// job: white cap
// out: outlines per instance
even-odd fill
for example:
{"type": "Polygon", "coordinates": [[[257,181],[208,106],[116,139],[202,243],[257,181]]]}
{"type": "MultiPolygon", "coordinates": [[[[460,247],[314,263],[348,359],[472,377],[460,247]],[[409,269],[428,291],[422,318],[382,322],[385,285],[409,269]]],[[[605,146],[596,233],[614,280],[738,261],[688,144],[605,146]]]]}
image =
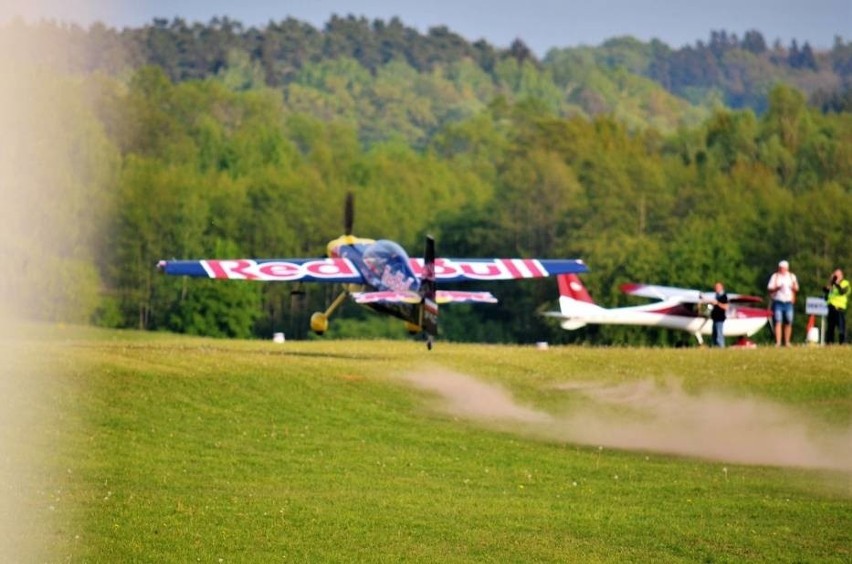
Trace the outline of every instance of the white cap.
{"type": "Polygon", "coordinates": [[[778,266],[781,268],[789,268],[789,263],[787,260],[783,260],[779,262],[778,266]]]}

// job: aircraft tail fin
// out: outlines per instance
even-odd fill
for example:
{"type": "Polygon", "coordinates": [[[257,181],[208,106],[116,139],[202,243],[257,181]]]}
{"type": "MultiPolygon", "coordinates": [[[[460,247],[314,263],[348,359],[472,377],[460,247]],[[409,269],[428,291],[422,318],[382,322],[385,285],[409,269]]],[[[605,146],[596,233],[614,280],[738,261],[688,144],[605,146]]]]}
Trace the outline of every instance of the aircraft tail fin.
{"type": "Polygon", "coordinates": [[[427,235],[424,259],[424,264],[419,292],[422,298],[421,313],[420,315],[421,319],[420,325],[427,337],[427,346],[430,350],[434,339],[437,335],[438,311],[437,292],[435,270],[435,242],[433,237],[427,235]]]}
{"type": "Polygon", "coordinates": [[[557,276],[560,295],[562,297],[567,297],[573,300],[590,304],[594,304],[594,302],[585,286],[576,274],[566,274],[557,276]]]}
{"type": "Polygon", "coordinates": [[[602,309],[594,302],[585,286],[576,274],[567,274],[557,276],[560,295],[559,302],[561,312],[551,315],[560,319],[562,328],[569,330],[574,330],[585,326],[588,316],[596,314],[602,309]]]}

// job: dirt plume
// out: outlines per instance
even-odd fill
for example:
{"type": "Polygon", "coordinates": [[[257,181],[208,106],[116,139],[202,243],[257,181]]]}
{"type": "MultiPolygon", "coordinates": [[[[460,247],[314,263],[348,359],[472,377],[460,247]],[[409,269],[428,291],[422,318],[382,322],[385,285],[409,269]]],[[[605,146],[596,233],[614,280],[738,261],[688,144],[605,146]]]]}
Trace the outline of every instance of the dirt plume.
{"type": "MultiPolygon", "coordinates": [[[[50,43],[49,36],[12,19],[19,15],[50,12],[52,7],[73,4],[47,0],[32,2],[13,0],[4,4],[0,20],[0,138],[0,261],[9,268],[0,281],[0,415],[0,562],[58,561],[49,539],[61,517],[56,490],[51,488],[61,471],[49,462],[56,447],[50,432],[53,421],[44,409],[52,393],[52,376],[60,369],[46,365],[38,349],[27,343],[30,325],[24,321],[51,307],[63,312],[65,304],[45,297],[51,288],[63,289],[57,295],[74,296],[78,289],[70,287],[66,273],[47,259],[63,256],[62,246],[77,229],[75,214],[65,211],[70,205],[65,192],[72,178],[56,159],[56,155],[66,154],[65,162],[74,163],[86,150],[68,140],[60,104],[65,93],[57,86],[51,91],[44,84],[60,84],[48,63],[69,57],[64,46],[50,43]],[[57,217],[69,217],[68,221],[57,221],[57,217]]],[[[82,2],[74,4],[73,10],[83,9],[82,2]]]]}
{"type": "Polygon", "coordinates": [[[662,385],[650,380],[613,385],[594,383],[564,383],[552,388],[554,393],[579,396],[579,401],[569,402],[580,406],[561,413],[548,413],[533,407],[519,404],[508,391],[500,386],[441,368],[433,368],[405,375],[405,379],[413,385],[436,394],[436,409],[453,416],[477,422],[495,429],[506,430],[541,439],[605,447],[680,455],[737,463],[852,471],[852,428],[831,428],[794,409],[766,399],[728,395],[720,392],[687,393],[675,379],[662,385]]]}

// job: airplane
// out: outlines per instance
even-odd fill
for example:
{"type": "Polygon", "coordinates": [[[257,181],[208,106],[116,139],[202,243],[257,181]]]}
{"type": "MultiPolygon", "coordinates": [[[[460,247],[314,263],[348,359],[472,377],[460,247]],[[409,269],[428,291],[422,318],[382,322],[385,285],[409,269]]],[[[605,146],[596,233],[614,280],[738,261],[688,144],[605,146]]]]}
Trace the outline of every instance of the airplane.
{"type": "MultiPolygon", "coordinates": [[[[674,287],[631,283],[621,285],[620,290],[629,295],[658,299],[658,302],[645,305],[607,309],[600,306],[594,302],[585,286],[575,273],[557,276],[559,295],[560,312],[545,312],[546,316],[557,318],[561,321],[560,325],[567,330],[576,330],[588,324],[612,324],[650,326],[686,331],[695,337],[699,345],[703,345],[703,336],[712,334],[712,324],[708,310],[702,308],[715,298],[715,293],[674,287]]],[[[764,308],[749,307],[741,305],[762,302],[760,297],[728,293],[729,305],[723,331],[725,337],[748,337],[759,331],[769,320],[771,312],[764,308]]]]}
{"type": "Polygon", "coordinates": [[[378,240],[356,237],[352,233],[354,213],[354,198],[350,192],[345,200],[344,217],[344,234],[327,244],[327,258],[242,259],[160,260],[157,269],[164,274],[207,278],[277,282],[314,282],[343,284],[342,290],[325,311],[313,313],[310,320],[311,330],[320,336],[328,330],[328,318],[348,297],[372,310],[402,319],[411,334],[424,333],[430,350],[437,335],[438,305],[453,303],[496,303],[497,299],[489,292],[477,292],[437,289],[437,284],[464,281],[490,281],[535,278],[588,271],[587,266],[580,259],[470,258],[436,258],[434,237],[426,236],[424,259],[412,259],[398,243],[385,239],[378,240]]]}

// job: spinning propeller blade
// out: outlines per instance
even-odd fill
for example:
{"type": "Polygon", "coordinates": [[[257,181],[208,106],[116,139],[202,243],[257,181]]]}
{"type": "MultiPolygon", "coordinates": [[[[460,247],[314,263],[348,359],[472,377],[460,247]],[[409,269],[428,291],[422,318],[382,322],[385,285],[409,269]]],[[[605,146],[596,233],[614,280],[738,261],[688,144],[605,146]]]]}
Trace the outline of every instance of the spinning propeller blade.
{"type": "Polygon", "coordinates": [[[344,235],[352,235],[354,219],[354,196],[352,192],[348,192],[346,198],[345,202],[344,225],[344,235]]]}

